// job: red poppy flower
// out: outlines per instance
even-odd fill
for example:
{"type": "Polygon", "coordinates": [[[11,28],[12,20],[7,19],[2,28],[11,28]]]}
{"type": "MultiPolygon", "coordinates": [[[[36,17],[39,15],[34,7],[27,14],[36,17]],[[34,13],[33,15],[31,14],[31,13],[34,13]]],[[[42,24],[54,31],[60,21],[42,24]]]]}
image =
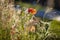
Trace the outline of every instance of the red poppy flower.
{"type": "Polygon", "coordinates": [[[29,8],[28,11],[29,13],[36,14],[37,11],[35,10],[37,9],[29,8]]]}

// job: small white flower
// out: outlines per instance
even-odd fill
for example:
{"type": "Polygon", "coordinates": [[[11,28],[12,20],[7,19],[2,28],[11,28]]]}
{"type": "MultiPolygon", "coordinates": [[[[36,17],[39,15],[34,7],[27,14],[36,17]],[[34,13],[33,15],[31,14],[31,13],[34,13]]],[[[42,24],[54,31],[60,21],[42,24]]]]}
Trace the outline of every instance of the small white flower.
{"type": "Polygon", "coordinates": [[[25,11],[26,15],[28,12],[28,7],[25,11]]]}
{"type": "Polygon", "coordinates": [[[30,22],[33,22],[35,20],[31,19],[30,22]]]}
{"type": "Polygon", "coordinates": [[[17,13],[20,14],[21,14],[21,10],[18,10],[17,13]]]}

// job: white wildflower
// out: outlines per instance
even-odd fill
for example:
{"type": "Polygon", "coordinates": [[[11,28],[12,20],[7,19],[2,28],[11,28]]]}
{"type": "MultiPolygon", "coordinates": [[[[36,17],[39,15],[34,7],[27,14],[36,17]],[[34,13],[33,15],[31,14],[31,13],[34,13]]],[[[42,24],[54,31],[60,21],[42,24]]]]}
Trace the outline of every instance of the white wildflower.
{"type": "Polygon", "coordinates": [[[28,7],[25,11],[26,15],[28,12],[28,7]]]}

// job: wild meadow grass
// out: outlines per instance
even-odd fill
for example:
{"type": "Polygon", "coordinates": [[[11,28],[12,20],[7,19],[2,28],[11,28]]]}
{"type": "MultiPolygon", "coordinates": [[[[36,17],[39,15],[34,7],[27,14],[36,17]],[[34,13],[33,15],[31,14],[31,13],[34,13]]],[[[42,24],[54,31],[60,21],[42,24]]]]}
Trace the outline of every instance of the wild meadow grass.
{"type": "MultiPolygon", "coordinates": [[[[15,5],[9,4],[8,6],[8,2],[5,1],[3,4],[1,1],[0,6],[1,4],[0,9],[0,15],[1,13],[0,20],[0,40],[33,40],[37,39],[36,37],[38,37],[39,33],[35,33],[35,29],[36,31],[35,27],[36,26],[31,24],[31,26],[29,23],[30,19],[33,20],[31,18],[34,16],[31,14],[25,13],[24,11],[20,12],[21,10],[18,11],[14,9],[16,8],[12,7],[15,5]],[[6,2],[6,3],[5,4],[5,2],[6,2]]],[[[23,8],[22,10],[24,10],[23,8]]],[[[38,40],[39,39],[40,39],[39,37],[38,40]]]]}
{"type": "MultiPolygon", "coordinates": [[[[44,40],[48,37],[50,36],[46,36],[49,34],[47,33],[51,31],[47,30],[49,31],[46,31],[45,26],[45,22],[41,22],[41,19],[36,17],[33,17],[35,16],[30,13],[25,12],[25,10],[23,6],[22,9],[16,10],[13,6],[15,5],[9,4],[8,6],[8,2],[4,2],[3,4],[0,0],[0,40],[44,40]]],[[[56,27],[53,25],[55,25],[53,21],[51,26],[56,27]]],[[[58,27],[60,27],[59,24],[58,27]]],[[[24,4],[23,3],[23,5],[24,5],[24,4]]],[[[29,7],[30,7],[30,6],[29,5],[29,7]]],[[[55,23],[56,23],[56,22],[55,21],[55,23]]],[[[58,24],[58,23],[57,22],[57,24],[58,24]]],[[[47,38],[47,40],[48,40],[48,39],[47,38]]]]}

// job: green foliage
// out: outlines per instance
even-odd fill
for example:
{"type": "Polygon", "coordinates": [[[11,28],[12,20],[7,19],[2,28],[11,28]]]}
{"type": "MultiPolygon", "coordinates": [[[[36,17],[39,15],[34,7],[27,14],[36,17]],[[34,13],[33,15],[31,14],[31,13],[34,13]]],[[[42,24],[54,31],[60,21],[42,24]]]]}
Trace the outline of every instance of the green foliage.
{"type": "Polygon", "coordinates": [[[11,40],[10,32],[10,28],[4,27],[2,21],[0,21],[0,40],[11,40]]]}
{"type": "Polygon", "coordinates": [[[60,21],[53,20],[52,22],[51,20],[50,26],[48,30],[47,40],[48,39],[50,39],[55,40],[55,39],[58,40],[56,39],[60,38],[60,21]],[[54,39],[52,39],[52,38],[53,38],[54,39]]]}

